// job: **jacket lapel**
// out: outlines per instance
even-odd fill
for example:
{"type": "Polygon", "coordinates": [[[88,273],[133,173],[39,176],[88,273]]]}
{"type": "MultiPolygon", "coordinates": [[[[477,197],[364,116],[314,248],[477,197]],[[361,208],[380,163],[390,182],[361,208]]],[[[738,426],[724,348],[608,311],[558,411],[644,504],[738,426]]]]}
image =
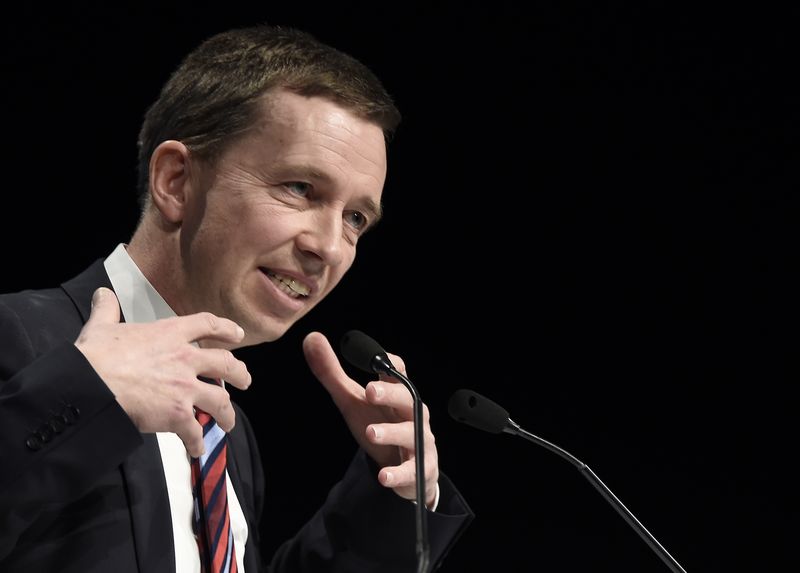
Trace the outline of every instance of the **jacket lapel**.
{"type": "Polygon", "coordinates": [[[61,285],[65,292],[72,300],[81,316],[84,323],[88,320],[91,309],[91,298],[95,290],[100,287],[104,286],[110,289],[112,288],[111,282],[105,270],[103,259],[97,259],[94,263],[80,274],[61,285]]]}
{"type": "MultiPolygon", "coordinates": [[[[129,456],[120,468],[125,485],[131,516],[133,535],[139,570],[145,573],[174,573],[176,569],[171,516],[167,488],[156,434],[142,434],[143,444],[129,456]]],[[[91,311],[91,296],[99,286],[113,287],[103,265],[103,259],[99,259],[83,272],[61,286],[73,301],[85,324],[91,311]]]]}
{"type": "Polygon", "coordinates": [[[132,526],[139,570],[145,573],[174,573],[176,569],[170,508],[165,477],[156,434],[142,434],[144,442],[122,465],[121,470],[126,483],[132,522],[132,526]]]}

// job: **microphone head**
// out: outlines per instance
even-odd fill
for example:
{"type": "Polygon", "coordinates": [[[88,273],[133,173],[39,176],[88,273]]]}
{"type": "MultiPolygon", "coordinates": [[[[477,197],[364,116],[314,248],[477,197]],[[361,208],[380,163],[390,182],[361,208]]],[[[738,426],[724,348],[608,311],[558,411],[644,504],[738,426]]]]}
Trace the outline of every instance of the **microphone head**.
{"type": "Polygon", "coordinates": [[[340,350],[343,357],[354,366],[367,372],[372,373],[384,370],[383,365],[391,365],[391,362],[382,347],[373,339],[364,333],[358,330],[351,330],[342,337],[340,344],[340,350]]]}
{"type": "Polygon", "coordinates": [[[491,433],[502,433],[509,425],[509,413],[497,404],[473,391],[465,389],[459,389],[451,397],[448,404],[448,413],[454,420],[491,433]]]}

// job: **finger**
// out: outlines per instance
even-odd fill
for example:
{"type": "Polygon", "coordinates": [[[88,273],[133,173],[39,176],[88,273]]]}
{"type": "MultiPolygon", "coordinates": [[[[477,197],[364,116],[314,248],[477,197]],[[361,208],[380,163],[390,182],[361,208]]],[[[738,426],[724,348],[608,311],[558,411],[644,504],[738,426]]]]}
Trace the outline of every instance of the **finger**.
{"type": "Polygon", "coordinates": [[[206,348],[198,349],[201,363],[198,368],[198,373],[205,376],[216,379],[221,379],[242,390],[246,389],[250,386],[252,379],[245,363],[237,358],[231,351],[222,349],[206,348]]]}
{"type": "Polygon", "coordinates": [[[372,443],[379,445],[385,445],[401,447],[413,452],[415,448],[415,439],[414,424],[411,420],[406,422],[390,423],[378,423],[367,425],[366,434],[367,439],[372,443]]]}
{"type": "Polygon", "coordinates": [[[235,343],[239,342],[243,339],[245,334],[243,329],[236,323],[228,319],[217,316],[209,312],[202,312],[194,314],[178,317],[176,319],[186,340],[191,341],[211,340],[226,343],[235,343]]]}
{"type": "Polygon", "coordinates": [[[363,398],[364,388],[349,377],[343,369],[327,338],[319,332],[311,332],[303,339],[303,351],[307,362],[312,372],[330,394],[337,404],[349,398],[363,398]]]}
{"type": "MultiPolygon", "coordinates": [[[[378,476],[378,481],[383,485],[397,490],[405,488],[410,489],[416,487],[416,459],[412,456],[401,464],[394,466],[387,466],[380,469],[378,476]]],[[[425,455],[425,473],[426,491],[428,484],[435,484],[438,479],[438,469],[436,457],[425,455]]]]}
{"type": "Polygon", "coordinates": [[[105,287],[100,287],[94,291],[91,302],[91,307],[90,316],[87,323],[96,324],[112,324],[120,322],[120,309],[116,294],[112,290],[105,287]]]}
{"type": "Polygon", "coordinates": [[[175,421],[173,429],[174,433],[182,440],[189,454],[193,457],[198,457],[204,453],[203,431],[202,427],[195,417],[193,412],[187,410],[186,414],[175,421]]]}
{"type": "Polygon", "coordinates": [[[416,484],[416,461],[413,456],[399,465],[382,467],[379,472],[378,477],[379,482],[386,487],[397,488],[414,488],[416,484]]]}
{"type": "MultiPolygon", "coordinates": [[[[397,355],[387,352],[386,354],[394,370],[407,377],[405,362],[397,355]]],[[[378,377],[380,380],[388,382],[397,381],[396,377],[386,372],[382,371],[378,373],[378,377]]]]}
{"type": "Polygon", "coordinates": [[[230,432],[233,428],[235,424],[235,412],[231,402],[229,393],[223,388],[213,383],[209,383],[198,380],[195,393],[194,403],[195,407],[209,414],[225,432],[230,432]]]}
{"type": "MultiPolygon", "coordinates": [[[[373,381],[368,383],[365,390],[367,399],[371,404],[393,408],[394,412],[400,417],[406,419],[412,419],[414,415],[414,401],[410,392],[406,386],[397,382],[373,381]]],[[[423,403],[422,407],[423,411],[423,421],[427,420],[428,412],[427,406],[423,403]]]]}
{"type": "Polygon", "coordinates": [[[395,369],[401,373],[407,376],[406,367],[405,363],[401,357],[395,354],[389,353],[387,351],[387,356],[395,369]]]}

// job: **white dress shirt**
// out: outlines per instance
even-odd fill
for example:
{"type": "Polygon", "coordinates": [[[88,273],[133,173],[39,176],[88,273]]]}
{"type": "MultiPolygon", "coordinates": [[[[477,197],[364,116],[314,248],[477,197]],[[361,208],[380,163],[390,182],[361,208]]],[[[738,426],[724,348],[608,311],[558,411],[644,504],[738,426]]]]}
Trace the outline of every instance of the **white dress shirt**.
{"type": "MultiPolygon", "coordinates": [[[[176,573],[200,573],[201,569],[197,542],[192,529],[193,499],[191,484],[191,474],[190,457],[181,439],[175,433],[157,432],[157,436],[167,485],[173,530],[176,568],[176,573]]],[[[176,315],[147,280],[127,253],[124,243],[119,245],[103,263],[118,298],[125,321],[129,323],[145,323],[176,315]]],[[[244,573],[243,559],[248,532],[246,521],[231,482],[227,479],[228,502],[238,570],[244,573]]]]}

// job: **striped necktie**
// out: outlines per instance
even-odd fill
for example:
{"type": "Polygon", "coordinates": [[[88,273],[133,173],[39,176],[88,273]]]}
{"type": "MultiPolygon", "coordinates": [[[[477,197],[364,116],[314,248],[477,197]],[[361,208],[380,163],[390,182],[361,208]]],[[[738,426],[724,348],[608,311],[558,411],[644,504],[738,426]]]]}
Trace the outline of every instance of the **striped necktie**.
{"type": "MultiPolygon", "coordinates": [[[[237,569],[232,531],[230,523],[227,494],[226,456],[227,452],[227,435],[210,415],[200,409],[196,409],[196,417],[203,427],[205,453],[198,458],[193,458],[191,462],[194,503],[193,526],[199,549],[202,573],[236,573],[237,569]]],[[[200,377],[204,382],[220,384],[218,381],[200,377]]]]}

